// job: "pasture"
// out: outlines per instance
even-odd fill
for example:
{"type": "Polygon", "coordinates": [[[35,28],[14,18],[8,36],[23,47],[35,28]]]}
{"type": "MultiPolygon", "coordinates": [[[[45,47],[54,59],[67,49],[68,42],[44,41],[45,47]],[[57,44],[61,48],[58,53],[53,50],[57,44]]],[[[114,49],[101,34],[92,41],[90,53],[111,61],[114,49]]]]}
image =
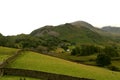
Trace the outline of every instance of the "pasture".
{"type": "Polygon", "coordinates": [[[4,61],[6,59],[10,56],[14,54],[18,49],[10,48],[4,47],[0,47],[0,62],[4,61]]]}
{"type": "Polygon", "coordinates": [[[7,66],[7,67],[12,68],[26,69],[31,70],[35,70],[47,72],[59,74],[69,75],[72,76],[84,78],[88,78],[98,80],[119,80],[120,78],[120,72],[117,72],[111,71],[105,68],[103,68],[92,66],[85,65],[72,62],[57,58],[41,54],[33,52],[27,51],[26,51],[21,54],[23,55],[21,55],[12,63],[7,66]]]}

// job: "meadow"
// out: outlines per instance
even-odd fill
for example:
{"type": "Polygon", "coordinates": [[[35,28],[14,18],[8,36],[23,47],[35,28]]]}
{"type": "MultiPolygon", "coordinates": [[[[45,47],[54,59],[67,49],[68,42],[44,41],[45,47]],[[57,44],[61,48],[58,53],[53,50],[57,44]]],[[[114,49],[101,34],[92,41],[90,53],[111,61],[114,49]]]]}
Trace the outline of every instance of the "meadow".
{"type": "Polygon", "coordinates": [[[0,47],[0,62],[4,61],[6,59],[15,53],[18,49],[10,48],[4,47],[0,47]]]}
{"type": "Polygon", "coordinates": [[[77,64],[79,63],[72,62],[57,58],[41,54],[33,52],[27,51],[26,51],[21,54],[23,55],[21,55],[12,63],[7,66],[7,67],[12,68],[26,69],[31,70],[35,70],[47,72],[59,74],[69,75],[72,76],[84,78],[88,78],[98,80],[119,80],[120,78],[120,72],[111,71],[105,68],[102,68],[94,66],[90,66],[82,64],[77,64]]]}
{"type": "MultiPolygon", "coordinates": [[[[87,56],[76,56],[78,55],[74,56],[67,52],[62,53],[58,53],[57,51],[54,53],[48,55],[60,58],[71,61],[84,64],[89,65],[97,66],[95,65],[97,65],[96,62],[97,54],[95,54],[87,56]]],[[[120,57],[114,57],[116,58],[112,58],[111,65],[116,67],[119,68],[120,71],[120,57]],[[117,60],[116,61],[116,59],[117,59],[117,60]]]]}
{"type": "MultiPolygon", "coordinates": [[[[0,47],[0,62],[4,61],[6,59],[15,53],[18,49],[10,48],[4,47],[0,47]]],[[[14,76],[2,76],[1,78],[0,76],[0,80],[17,80],[24,79],[24,77],[14,76]]],[[[39,79],[31,78],[25,77],[26,80],[41,80],[39,79]]]]}
{"type": "Polygon", "coordinates": [[[120,70],[120,60],[116,61],[112,61],[112,65],[113,65],[119,68],[120,70]]]}

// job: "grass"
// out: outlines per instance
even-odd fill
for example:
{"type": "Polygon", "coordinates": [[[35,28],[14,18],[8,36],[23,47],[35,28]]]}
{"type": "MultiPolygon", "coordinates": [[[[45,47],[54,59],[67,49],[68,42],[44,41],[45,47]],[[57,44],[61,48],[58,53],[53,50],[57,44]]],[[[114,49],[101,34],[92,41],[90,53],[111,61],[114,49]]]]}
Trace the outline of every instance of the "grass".
{"type": "Polygon", "coordinates": [[[2,76],[4,77],[0,77],[0,80],[21,80],[22,79],[23,80],[25,78],[25,80],[39,80],[41,79],[30,78],[26,77],[13,76],[2,76]]]}
{"type": "MultiPolygon", "coordinates": [[[[0,46],[0,62],[5,60],[6,59],[10,56],[14,54],[18,49],[11,48],[3,47],[0,46]]],[[[21,77],[23,80],[24,77],[14,76],[2,76],[4,77],[0,77],[0,80],[20,80],[21,77]]],[[[24,78],[27,80],[39,80],[41,79],[30,78],[26,77],[24,78]]]]}
{"type": "Polygon", "coordinates": [[[115,66],[120,69],[120,60],[116,61],[112,61],[112,65],[115,66]]]}
{"type": "Polygon", "coordinates": [[[35,70],[48,72],[67,75],[78,77],[89,78],[97,80],[119,80],[120,78],[120,72],[116,72],[108,70],[108,69],[96,67],[95,66],[91,66],[80,64],[79,64],[72,62],[61,59],[59,59],[57,58],[44,55],[33,52],[24,52],[22,55],[17,58],[14,62],[7,66],[7,67],[16,68],[24,69],[35,70]]]}
{"type": "Polygon", "coordinates": [[[6,59],[10,56],[14,54],[18,49],[10,48],[4,47],[0,47],[0,62],[4,61],[6,59]]]}
{"type": "MultiPolygon", "coordinates": [[[[97,54],[95,54],[87,56],[74,56],[69,53],[59,53],[59,54],[55,52],[56,53],[50,54],[49,55],[60,58],[67,60],[74,61],[75,62],[82,63],[88,65],[92,65],[96,66],[96,62],[97,54]]],[[[118,67],[120,70],[120,59],[119,59],[120,57],[115,57],[117,58],[112,58],[112,62],[111,60],[112,64],[111,65],[118,67]],[[115,60],[116,59],[117,59],[119,60],[115,60]]]]}
{"type": "Polygon", "coordinates": [[[74,56],[69,53],[58,53],[60,54],[56,53],[52,53],[54,54],[49,54],[49,55],[60,58],[67,60],[68,60],[80,63],[91,65],[96,65],[95,60],[97,56],[98,55],[94,54],[89,56],[74,56]]]}

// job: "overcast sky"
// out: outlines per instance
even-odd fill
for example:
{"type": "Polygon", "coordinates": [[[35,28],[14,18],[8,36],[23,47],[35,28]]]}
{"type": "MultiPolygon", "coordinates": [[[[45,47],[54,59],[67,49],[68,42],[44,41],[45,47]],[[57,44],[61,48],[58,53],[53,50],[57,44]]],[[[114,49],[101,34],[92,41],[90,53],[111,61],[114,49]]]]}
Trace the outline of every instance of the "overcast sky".
{"type": "Polygon", "coordinates": [[[109,25],[116,26],[120,26],[120,0],[0,0],[0,33],[2,33],[4,35],[14,35],[22,33],[26,33],[27,34],[31,32],[33,30],[46,25],[57,25],[65,23],[77,21],[79,20],[86,21],[93,25],[97,27],[100,27],[109,25]]]}

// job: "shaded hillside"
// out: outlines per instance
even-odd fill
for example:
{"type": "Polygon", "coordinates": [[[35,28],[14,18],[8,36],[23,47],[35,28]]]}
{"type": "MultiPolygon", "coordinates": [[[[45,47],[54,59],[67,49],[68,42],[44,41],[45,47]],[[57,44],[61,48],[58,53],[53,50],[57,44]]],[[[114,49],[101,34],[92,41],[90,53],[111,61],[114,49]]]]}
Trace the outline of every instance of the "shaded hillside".
{"type": "Polygon", "coordinates": [[[118,27],[107,26],[105,27],[104,27],[101,29],[108,32],[120,34],[120,27],[118,27]]]}
{"type": "Polygon", "coordinates": [[[33,31],[32,31],[30,35],[35,36],[43,37],[54,36],[64,40],[64,39],[72,42],[81,43],[99,43],[104,42],[108,42],[112,39],[108,36],[111,35],[106,32],[100,29],[94,27],[90,24],[86,22],[82,21],[75,21],[77,22],[62,24],[63,25],[53,26],[47,26],[37,29],[33,31]]]}

